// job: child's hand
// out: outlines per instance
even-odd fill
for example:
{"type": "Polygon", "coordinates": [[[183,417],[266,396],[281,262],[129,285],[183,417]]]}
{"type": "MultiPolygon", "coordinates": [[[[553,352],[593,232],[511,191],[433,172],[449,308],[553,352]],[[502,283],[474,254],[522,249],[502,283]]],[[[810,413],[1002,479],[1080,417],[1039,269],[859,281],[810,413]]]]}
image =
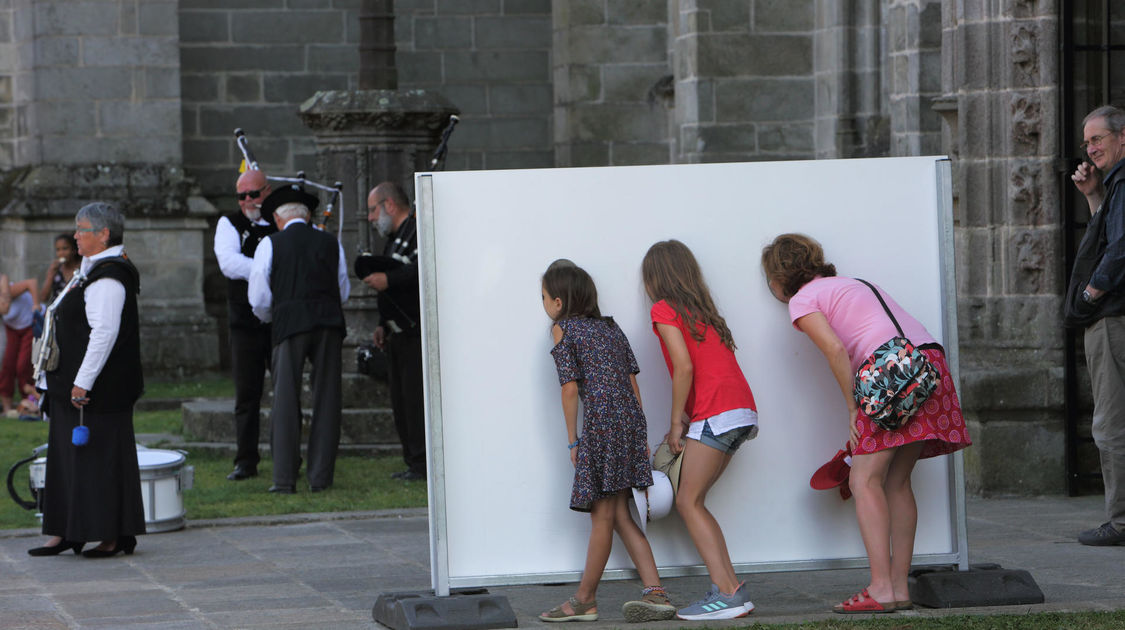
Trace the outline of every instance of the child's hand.
{"type": "Polygon", "coordinates": [[[684,433],[682,422],[675,422],[670,430],[665,436],[664,441],[668,444],[669,448],[673,455],[679,454],[684,449],[684,441],[683,437],[684,433]]]}

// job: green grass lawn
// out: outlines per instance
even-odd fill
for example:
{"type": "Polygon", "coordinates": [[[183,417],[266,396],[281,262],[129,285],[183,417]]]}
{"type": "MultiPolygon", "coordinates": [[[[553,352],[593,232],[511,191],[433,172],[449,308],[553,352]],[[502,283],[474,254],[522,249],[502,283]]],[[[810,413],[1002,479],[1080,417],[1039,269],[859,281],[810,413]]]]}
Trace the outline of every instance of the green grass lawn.
{"type": "MultiPolygon", "coordinates": [[[[270,484],[272,461],[266,458],[259,464],[259,477],[239,482],[229,482],[224,478],[234,465],[229,457],[216,455],[206,450],[187,454],[187,464],[194,467],[194,488],[184,491],[183,498],[188,519],[196,519],[318,512],[357,511],[426,506],[426,484],[419,482],[403,482],[389,479],[390,474],[404,467],[399,456],[340,456],[337,461],[334,486],[328,491],[311,495],[305,484],[299,484],[296,495],[276,495],[266,492],[270,484]]],[[[18,461],[31,455],[33,448],[47,441],[47,423],[0,419],[0,466],[4,475],[18,461]]],[[[182,428],[179,410],[136,413],[134,422],[136,433],[181,434],[182,428]]],[[[23,509],[8,497],[0,497],[0,529],[35,528],[40,524],[33,511],[23,509]]],[[[27,465],[18,469],[13,485],[24,499],[30,499],[27,465]]],[[[181,397],[177,393],[166,397],[181,397]]]]}
{"type": "Polygon", "coordinates": [[[934,617],[908,617],[901,615],[891,615],[885,618],[847,619],[789,624],[749,624],[742,627],[766,630],[955,630],[1119,630],[1125,627],[1125,612],[1099,612],[1095,613],[1042,613],[1023,615],[1004,615],[982,616],[963,615],[934,617]]]}
{"type": "Polygon", "coordinates": [[[224,374],[213,374],[188,379],[166,380],[146,380],[144,398],[162,399],[167,398],[234,398],[234,387],[233,382],[229,376],[224,374]]]}

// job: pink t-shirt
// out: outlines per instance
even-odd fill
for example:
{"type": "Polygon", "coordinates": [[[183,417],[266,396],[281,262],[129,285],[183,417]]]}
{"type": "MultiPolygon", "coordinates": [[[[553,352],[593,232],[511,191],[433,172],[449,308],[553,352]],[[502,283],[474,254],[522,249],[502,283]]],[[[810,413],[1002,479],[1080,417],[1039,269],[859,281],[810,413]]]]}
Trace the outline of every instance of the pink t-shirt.
{"type": "MultiPolygon", "coordinates": [[[[854,279],[843,277],[819,277],[803,285],[788,303],[791,321],[795,328],[797,319],[815,312],[822,313],[847,350],[853,372],[881,345],[899,334],[871,288],[854,279]]],[[[880,288],[880,293],[902,328],[905,335],[915,346],[936,342],[929,332],[880,288]]]]}

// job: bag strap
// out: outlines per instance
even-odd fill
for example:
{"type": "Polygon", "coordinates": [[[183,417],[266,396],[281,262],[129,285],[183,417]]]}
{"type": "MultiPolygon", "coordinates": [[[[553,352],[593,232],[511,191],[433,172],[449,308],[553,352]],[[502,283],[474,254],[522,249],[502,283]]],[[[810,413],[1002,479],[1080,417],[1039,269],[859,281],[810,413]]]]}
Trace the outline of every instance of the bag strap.
{"type": "Polygon", "coordinates": [[[900,337],[905,337],[904,332],[878,290],[871,283],[859,278],[854,279],[869,287],[874,294],[875,294],[886,313],[896,328],[900,337]]]}

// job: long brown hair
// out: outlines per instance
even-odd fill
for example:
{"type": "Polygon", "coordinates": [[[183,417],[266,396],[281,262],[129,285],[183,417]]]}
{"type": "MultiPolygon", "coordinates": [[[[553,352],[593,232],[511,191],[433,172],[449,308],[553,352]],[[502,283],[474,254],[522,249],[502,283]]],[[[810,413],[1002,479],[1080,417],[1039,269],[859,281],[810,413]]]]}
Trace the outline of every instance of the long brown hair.
{"type": "Polygon", "coordinates": [[[647,295],[654,302],[665,300],[675,311],[697,342],[703,342],[707,326],[714,328],[724,346],[733,351],[736,347],[733,337],[723,317],[719,315],[698,263],[689,248],[680,241],[673,239],[657,243],[650,247],[642,262],[642,278],[647,295]]]}
{"type": "Polygon", "coordinates": [[[761,263],[767,278],[767,282],[776,282],[785,297],[790,298],[804,285],[818,276],[831,277],[838,275],[834,265],[825,261],[823,248],[816,240],[806,235],[797,233],[788,233],[777,236],[772,243],[763,248],[761,263]]]}
{"type": "Polygon", "coordinates": [[[556,320],[581,317],[602,318],[598,304],[596,285],[588,273],[567,259],[559,259],[550,265],[542,277],[542,285],[549,297],[562,299],[562,308],[556,320]]]}

